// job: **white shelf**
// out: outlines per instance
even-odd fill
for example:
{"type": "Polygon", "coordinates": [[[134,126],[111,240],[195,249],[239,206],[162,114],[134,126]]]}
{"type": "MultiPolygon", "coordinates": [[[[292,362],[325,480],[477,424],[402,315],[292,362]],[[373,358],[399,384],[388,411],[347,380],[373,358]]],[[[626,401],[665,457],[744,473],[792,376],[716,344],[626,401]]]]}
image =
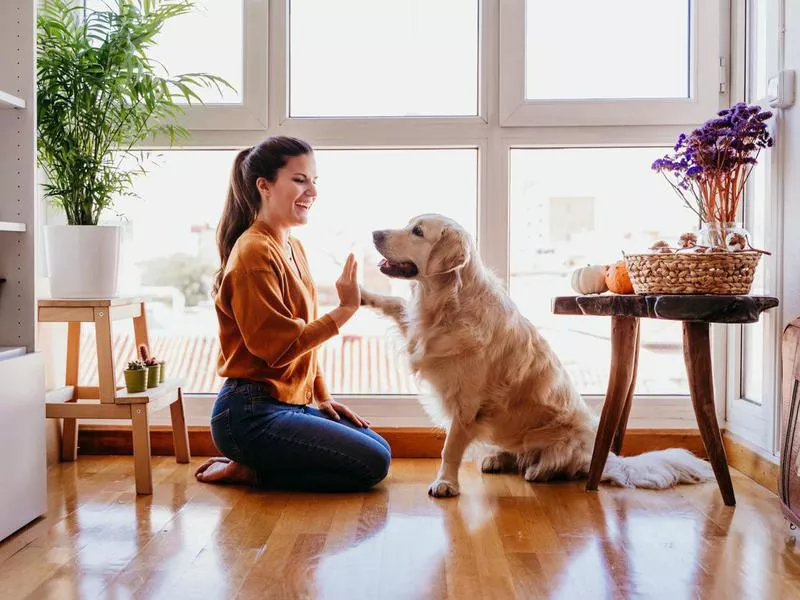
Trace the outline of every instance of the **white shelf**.
{"type": "Polygon", "coordinates": [[[0,90],[0,108],[13,108],[22,109],[26,108],[26,103],[24,99],[18,97],[8,93],[0,90]]]}
{"type": "Polygon", "coordinates": [[[26,224],[18,222],[10,222],[0,221],[0,231],[15,232],[26,232],[26,224]]]}
{"type": "Polygon", "coordinates": [[[27,351],[25,347],[0,346],[0,361],[25,355],[27,351]]]}

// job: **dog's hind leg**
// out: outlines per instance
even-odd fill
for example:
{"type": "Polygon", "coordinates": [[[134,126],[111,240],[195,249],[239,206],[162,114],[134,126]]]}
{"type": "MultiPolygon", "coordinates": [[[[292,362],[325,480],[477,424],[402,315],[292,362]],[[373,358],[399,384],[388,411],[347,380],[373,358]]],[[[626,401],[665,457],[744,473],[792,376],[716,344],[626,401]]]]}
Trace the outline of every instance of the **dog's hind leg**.
{"type": "Polygon", "coordinates": [[[361,287],[361,304],[367,306],[374,308],[393,319],[397,324],[400,329],[402,334],[405,335],[407,330],[407,308],[406,301],[399,297],[379,295],[368,291],[361,287]]]}
{"type": "Polygon", "coordinates": [[[572,479],[586,475],[585,467],[588,463],[583,447],[572,444],[552,446],[532,452],[521,465],[523,469],[524,477],[528,482],[544,482],[556,479],[572,479]]]}
{"type": "Polygon", "coordinates": [[[501,451],[491,455],[487,456],[482,460],[481,469],[483,473],[517,472],[518,468],[517,455],[510,453],[501,451]]]}
{"type": "Polygon", "coordinates": [[[545,464],[540,462],[529,466],[525,469],[524,476],[525,480],[529,482],[544,482],[549,481],[561,473],[551,464],[545,464]]]}

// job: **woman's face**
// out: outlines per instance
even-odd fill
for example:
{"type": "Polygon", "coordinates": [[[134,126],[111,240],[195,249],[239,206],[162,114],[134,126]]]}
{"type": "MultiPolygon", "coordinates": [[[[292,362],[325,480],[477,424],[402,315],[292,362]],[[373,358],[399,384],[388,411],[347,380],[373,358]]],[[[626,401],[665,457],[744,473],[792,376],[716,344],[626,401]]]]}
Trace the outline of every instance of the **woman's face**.
{"type": "Polygon", "coordinates": [[[317,197],[316,182],[317,178],[315,161],[313,153],[289,158],[284,166],[279,170],[275,181],[271,182],[262,177],[257,180],[257,184],[262,200],[262,208],[261,213],[270,225],[278,227],[292,227],[307,223],[309,212],[317,197]]]}

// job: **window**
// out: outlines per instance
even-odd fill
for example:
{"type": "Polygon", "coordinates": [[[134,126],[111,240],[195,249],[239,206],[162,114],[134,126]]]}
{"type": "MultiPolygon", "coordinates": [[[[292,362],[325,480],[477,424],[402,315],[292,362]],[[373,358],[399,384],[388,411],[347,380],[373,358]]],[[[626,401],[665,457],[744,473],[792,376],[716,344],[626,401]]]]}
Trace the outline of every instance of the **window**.
{"type": "MultiPolygon", "coordinates": [[[[145,298],[148,308],[148,322],[153,352],[167,363],[170,375],[183,378],[185,391],[192,393],[215,393],[223,383],[216,373],[218,346],[218,327],[210,292],[214,274],[219,264],[215,238],[216,228],[227,192],[230,172],[236,151],[173,150],[160,153],[152,152],[147,174],[137,178],[134,188],[136,196],[118,200],[114,208],[123,217],[107,216],[122,225],[120,292],[145,298]]],[[[118,376],[121,380],[124,364],[135,352],[131,331],[114,328],[114,344],[118,376]]],[[[82,344],[87,350],[80,367],[90,373],[87,363],[96,359],[92,342],[82,344]]]]}
{"type": "MultiPolygon", "coordinates": [[[[194,0],[195,9],[166,21],[150,57],[159,64],[171,75],[198,72],[208,72],[219,76],[226,80],[234,89],[224,88],[221,94],[216,88],[203,89],[198,94],[205,103],[238,103],[242,101],[243,76],[243,20],[244,14],[243,0],[194,0]]],[[[91,10],[104,11],[114,8],[115,2],[107,0],[84,0],[84,5],[91,10]]]]}
{"type": "Polygon", "coordinates": [[[767,96],[767,81],[769,76],[773,74],[774,65],[777,64],[779,45],[772,35],[778,15],[778,7],[775,0],[765,0],[759,2],[753,1],[746,3],[747,45],[750,52],[748,57],[746,70],[747,78],[746,82],[748,98],[753,102],[767,96]]]}
{"type": "MultiPolygon", "coordinates": [[[[765,319],[769,317],[765,315],[756,323],[741,326],[742,344],[741,397],[760,405],[763,399],[764,371],[764,345],[767,341],[765,329],[765,319]]],[[[765,162],[766,156],[761,156],[761,162],[752,170],[744,206],[744,223],[750,234],[754,244],[760,247],[767,238],[766,213],[768,182],[765,162]]],[[[769,258],[763,256],[761,263],[757,269],[750,293],[754,295],[767,295],[765,271],[769,258]]]]}
{"type": "MultiPolygon", "coordinates": [[[[198,25],[167,30],[161,51],[165,62],[242,78],[237,94],[188,109],[183,122],[192,133],[183,148],[163,149],[162,139],[152,143],[159,165],[136,181],[137,198],[127,199],[117,206],[125,216],[123,285],[148,297],[156,348],[185,379],[187,392],[213,392],[221,384],[214,371],[216,320],[206,292],[216,260],[214,234],[235,152],[274,134],[306,138],[317,150],[320,196],[309,225],[296,232],[308,252],[324,311],[335,301],[333,285],[347,252],[357,252],[365,285],[379,291],[407,294],[406,284],[378,275],[370,235],[372,229],[401,226],[419,212],[440,212],[459,221],[474,233],[484,262],[501,279],[523,311],[552,343],[582,391],[596,407],[608,385],[609,320],[550,315],[550,297],[570,292],[568,275],[575,266],[608,262],[696,226],[693,216],[649,165],[684,131],[706,120],[730,100],[721,90],[720,33],[731,26],[721,0],[638,1],[446,0],[204,0],[204,17],[219,26],[209,33],[198,25]],[[213,52],[224,64],[206,63],[204,49],[223,47],[224,56],[213,52]],[[179,52],[170,45],[177,39],[193,50],[179,52]],[[589,361],[575,349],[591,350],[589,361]]],[[[425,424],[416,414],[418,382],[411,378],[391,323],[364,309],[322,351],[322,364],[330,389],[380,425],[425,424]]],[[[695,420],[687,394],[679,324],[643,321],[638,393],[664,396],[655,401],[634,403],[632,423],[640,410],[650,425],[663,417],[671,426],[694,426],[695,420]]],[[[194,396],[188,405],[199,406],[206,424],[210,399],[194,396]]]]}
{"type": "MultiPolygon", "coordinates": [[[[780,406],[781,383],[779,379],[780,343],[782,328],[781,308],[763,312],[758,323],[729,328],[727,416],[728,430],[771,453],[778,454],[779,429],[777,425],[780,406]]],[[[755,247],[771,250],[773,256],[761,256],[750,294],[781,296],[780,280],[782,233],[781,161],[776,159],[780,152],[782,132],[780,119],[773,119],[770,125],[777,142],[776,147],[762,151],[746,187],[741,217],[755,247]]],[[[743,76],[737,93],[749,102],[766,106],[767,79],[778,73],[782,67],[779,52],[779,31],[783,29],[781,3],[776,0],[742,2],[738,16],[743,26],[738,29],[739,44],[742,48],[743,76]]]]}
{"type": "Polygon", "coordinates": [[[597,2],[593,0],[563,0],[557,3],[546,0],[526,0],[525,56],[525,97],[529,100],[559,100],[669,98],[688,98],[690,94],[690,0],[657,3],[639,0],[617,0],[613,2],[597,2]]]}
{"type": "Polygon", "coordinates": [[[383,0],[379,2],[371,0],[290,0],[290,117],[313,117],[477,115],[478,101],[478,0],[383,0]]]}
{"type": "MultiPolygon", "coordinates": [[[[668,148],[590,148],[586,149],[514,149],[511,153],[511,294],[523,312],[540,330],[563,361],[579,391],[585,394],[605,394],[610,360],[610,327],[608,319],[553,315],[550,308],[551,298],[557,295],[571,295],[570,275],[575,268],[588,264],[609,264],[621,258],[621,252],[643,252],[657,240],[676,240],[683,232],[696,229],[693,212],[685,208],[662,178],[648,169],[652,161],[666,153],[668,148]]],[[[688,390],[683,360],[681,323],[644,319],[640,323],[640,352],[636,391],[640,394],[687,394],[688,390]]]]}
{"type": "MultiPolygon", "coordinates": [[[[152,59],[162,64],[167,72],[172,75],[196,72],[210,73],[224,78],[234,89],[210,87],[200,90],[198,94],[204,103],[184,104],[185,112],[180,119],[180,124],[191,130],[219,131],[264,129],[267,125],[267,58],[268,0],[194,0],[195,9],[166,22],[152,51],[152,59]]],[[[107,10],[115,4],[106,0],[83,0],[86,7],[97,10],[107,10]]]]}
{"type": "MultiPolygon", "coordinates": [[[[348,253],[353,251],[358,260],[361,279],[366,288],[374,292],[409,297],[410,289],[408,282],[389,278],[380,273],[377,267],[380,256],[372,245],[371,231],[403,227],[414,215],[435,212],[449,215],[475,234],[477,197],[477,153],[475,149],[415,150],[322,150],[317,152],[320,195],[309,224],[297,232],[297,236],[303,241],[318,290],[321,312],[327,312],[338,304],[335,284],[348,253]]],[[[368,309],[361,309],[345,326],[341,335],[327,342],[320,353],[321,366],[333,394],[406,394],[419,392],[418,383],[409,372],[402,343],[393,322],[368,309]]]]}
{"type": "Polygon", "coordinates": [[[226,80],[234,89],[223,88],[221,93],[215,88],[204,89],[199,95],[205,103],[241,103],[243,98],[243,32],[244,4],[242,0],[196,0],[197,9],[166,22],[152,57],[163,64],[170,73],[208,72],[219,76],[226,80]]]}
{"type": "MultiPolygon", "coordinates": [[[[751,2],[746,5],[747,45],[749,49],[747,75],[745,81],[748,100],[755,103],[762,102],[766,95],[768,76],[774,73],[777,57],[778,44],[772,41],[768,33],[776,28],[777,8],[774,2],[769,0],[761,3],[751,2]]],[[[758,323],[741,326],[741,361],[740,394],[742,398],[759,405],[763,404],[764,390],[765,351],[769,357],[770,345],[774,343],[774,334],[769,331],[772,314],[766,312],[758,323]]],[[[755,247],[766,247],[774,239],[769,222],[773,215],[771,184],[771,151],[764,151],[751,174],[746,191],[743,209],[743,220],[755,247]]],[[[769,272],[775,259],[763,256],[752,284],[751,294],[769,295],[774,292],[774,276],[769,272]]]]}
{"type": "MultiPolygon", "coordinates": [[[[147,298],[153,350],[170,365],[171,372],[184,378],[184,389],[190,393],[215,393],[223,381],[216,375],[217,321],[209,291],[218,262],[215,233],[225,197],[230,169],[236,153],[232,151],[180,151],[153,153],[154,164],[147,175],[136,180],[135,197],[121,200],[115,208],[123,214],[121,289],[147,298]]],[[[408,296],[409,282],[387,278],[377,268],[379,256],[372,245],[371,230],[403,227],[412,216],[428,212],[447,213],[476,233],[477,150],[463,149],[365,150],[317,150],[319,196],[308,225],[293,232],[304,244],[318,290],[321,314],[339,305],[335,285],[347,254],[353,251],[358,259],[361,280],[368,289],[380,293],[408,296]]],[[[392,322],[364,308],[320,352],[320,362],[332,392],[340,394],[416,394],[419,383],[411,376],[392,322]]],[[[119,332],[115,344],[122,357],[124,348],[134,351],[130,332],[119,332]]]]}
{"type": "Polygon", "coordinates": [[[653,0],[614,0],[603,2],[588,0],[565,0],[557,3],[544,0],[508,0],[500,4],[500,18],[504,34],[500,41],[500,123],[507,126],[550,125],[586,125],[681,124],[702,122],[717,110],[720,91],[720,2],[684,0],[666,3],[653,0]]]}

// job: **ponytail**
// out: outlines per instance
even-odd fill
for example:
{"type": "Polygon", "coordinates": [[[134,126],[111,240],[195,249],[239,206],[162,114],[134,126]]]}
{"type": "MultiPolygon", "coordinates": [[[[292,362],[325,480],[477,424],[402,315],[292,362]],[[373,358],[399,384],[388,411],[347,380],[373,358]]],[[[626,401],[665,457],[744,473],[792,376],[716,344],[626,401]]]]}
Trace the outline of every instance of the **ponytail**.
{"type": "Polygon", "coordinates": [[[219,290],[228,259],[236,241],[255,220],[260,204],[260,197],[257,190],[248,190],[242,167],[245,160],[252,150],[252,147],[239,152],[235,159],[231,174],[229,188],[222,214],[217,230],[217,243],[220,260],[220,268],[215,275],[212,291],[214,297],[219,290]]]}
{"type": "Polygon", "coordinates": [[[215,275],[211,296],[216,296],[220,288],[229,257],[237,240],[255,221],[261,208],[261,197],[255,182],[260,176],[273,183],[277,178],[278,170],[285,165],[289,157],[310,154],[312,150],[311,146],[305,142],[295,138],[278,136],[268,138],[258,145],[241,151],[236,156],[231,174],[228,193],[217,230],[217,243],[220,260],[220,268],[215,275]]]}

